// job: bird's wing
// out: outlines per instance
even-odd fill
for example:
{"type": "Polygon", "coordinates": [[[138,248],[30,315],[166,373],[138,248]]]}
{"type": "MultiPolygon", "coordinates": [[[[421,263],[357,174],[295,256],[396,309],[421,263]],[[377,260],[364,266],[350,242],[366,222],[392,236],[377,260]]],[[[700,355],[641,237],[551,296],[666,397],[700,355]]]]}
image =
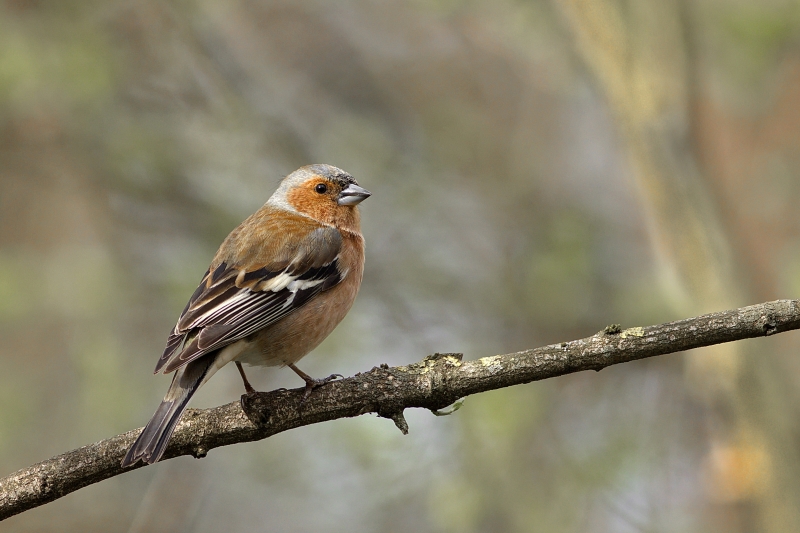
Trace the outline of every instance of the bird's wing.
{"type": "Polygon", "coordinates": [[[310,230],[301,241],[290,246],[285,242],[274,242],[263,244],[273,250],[273,259],[267,264],[260,263],[244,268],[222,262],[212,264],[186,306],[168,340],[163,354],[154,371],[168,373],[206,354],[230,344],[274,323],[302,306],[317,294],[334,286],[342,280],[347,272],[342,272],[339,260],[342,238],[338,230],[330,227],[317,227],[310,230]]]}

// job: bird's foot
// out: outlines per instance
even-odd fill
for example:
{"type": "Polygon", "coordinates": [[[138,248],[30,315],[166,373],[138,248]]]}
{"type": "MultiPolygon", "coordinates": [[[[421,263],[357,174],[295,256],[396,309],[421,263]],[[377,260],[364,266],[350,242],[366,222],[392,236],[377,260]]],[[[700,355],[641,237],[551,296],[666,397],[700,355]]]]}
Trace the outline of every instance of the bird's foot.
{"type": "Polygon", "coordinates": [[[306,386],[299,405],[302,406],[308,398],[313,390],[330,382],[338,378],[342,378],[343,376],[339,374],[334,374],[322,379],[314,379],[291,363],[287,363],[287,366],[306,382],[306,386]]]}
{"type": "Polygon", "coordinates": [[[306,384],[304,392],[300,402],[300,405],[304,404],[311,394],[313,390],[326,384],[334,380],[339,379],[344,377],[339,374],[333,374],[325,378],[317,379],[308,377],[307,379],[304,378],[306,384]]]}

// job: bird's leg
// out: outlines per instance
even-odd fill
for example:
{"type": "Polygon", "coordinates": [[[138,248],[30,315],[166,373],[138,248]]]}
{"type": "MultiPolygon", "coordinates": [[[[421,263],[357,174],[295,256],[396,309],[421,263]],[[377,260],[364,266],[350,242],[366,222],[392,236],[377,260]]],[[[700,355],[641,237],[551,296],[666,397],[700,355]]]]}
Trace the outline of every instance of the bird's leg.
{"type": "Polygon", "coordinates": [[[322,379],[316,379],[311,377],[302,371],[293,364],[287,362],[287,366],[291,369],[301,378],[305,381],[306,385],[304,393],[300,403],[304,403],[314,389],[328,383],[333,380],[344,377],[339,374],[334,374],[322,379]]]}
{"type": "Polygon", "coordinates": [[[256,391],[249,382],[246,376],[241,363],[239,361],[235,361],[236,366],[241,376],[247,394],[251,394],[256,392],[256,391]]]}

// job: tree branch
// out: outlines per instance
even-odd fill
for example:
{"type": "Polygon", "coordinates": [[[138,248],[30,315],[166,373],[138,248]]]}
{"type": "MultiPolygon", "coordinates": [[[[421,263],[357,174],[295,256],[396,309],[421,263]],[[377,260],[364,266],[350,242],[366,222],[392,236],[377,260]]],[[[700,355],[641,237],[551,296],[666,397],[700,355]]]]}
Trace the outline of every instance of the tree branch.
{"type": "MultiPolygon", "coordinates": [[[[263,439],[287,430],[320,422],[369,413],[392,419],[403,433],[409,431],[402,410],[415,407],[437,411],[468,395],[590,369],[598,371],[610,365],[721,343],[769,335],[800,328],[800,300],[780,300],[654,326],[623,329],[613,325],[591,337],[520,352],[462,362],[460,354],[435,354],[418,363],[393,368],[383,365],[363,374],[331,383],[315,391],[307,403],[300,405],[303,389],[280,390],[243,396],[241,401],[206,410],[187,410],[172,438],[164,459],[185,455],[204,457],[209,450],[221,446],[263,439]]],[[[0,520],[52,501],[83,487],[123,473],[119,463],[140,430],[137,429],[63,454],[16,472],[0,480],[0,520]]]]}

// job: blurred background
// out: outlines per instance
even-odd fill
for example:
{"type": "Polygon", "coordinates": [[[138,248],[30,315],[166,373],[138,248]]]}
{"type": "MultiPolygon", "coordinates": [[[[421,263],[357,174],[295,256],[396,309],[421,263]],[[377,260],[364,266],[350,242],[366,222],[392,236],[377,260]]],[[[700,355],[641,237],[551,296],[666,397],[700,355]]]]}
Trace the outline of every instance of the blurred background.
{"type": "MultiPolygon", "coordinates": [[[[3,475],[65,451],[144,425],[159,402],[171,378],[151,375],[167,335],[223,237],[272,194],[280,178],[303,164],[324,162],[345,168],[374,194],[362,207],[368,266],[359,300],[340,328],[300,366],[315,377],[414,362],[431,353],[460,351],[471,359],[589,336],[611,323],[645,325],[800,294],[800,2],[793,0],[389,0],[295,1],[1,0],[0,9],[0,471],[3,475]]],[[[800,334],[789,334],[648,360],[473,396],[450,418],[409,410],[410,435],[374,415],[303,428],[259,442],[217,449],[200,461],[184,457],[116,477],[0,523],[0,532],[56,531],[189,532],[789,532],[800,528],[800,334]]],[[[194,408],[236,401],[243,388],[233,365],[220,372],[193,400],[194,408]]],[[[247,374],[259,390],[302,385],[292,371],[255,369],[247,374]]]]}

